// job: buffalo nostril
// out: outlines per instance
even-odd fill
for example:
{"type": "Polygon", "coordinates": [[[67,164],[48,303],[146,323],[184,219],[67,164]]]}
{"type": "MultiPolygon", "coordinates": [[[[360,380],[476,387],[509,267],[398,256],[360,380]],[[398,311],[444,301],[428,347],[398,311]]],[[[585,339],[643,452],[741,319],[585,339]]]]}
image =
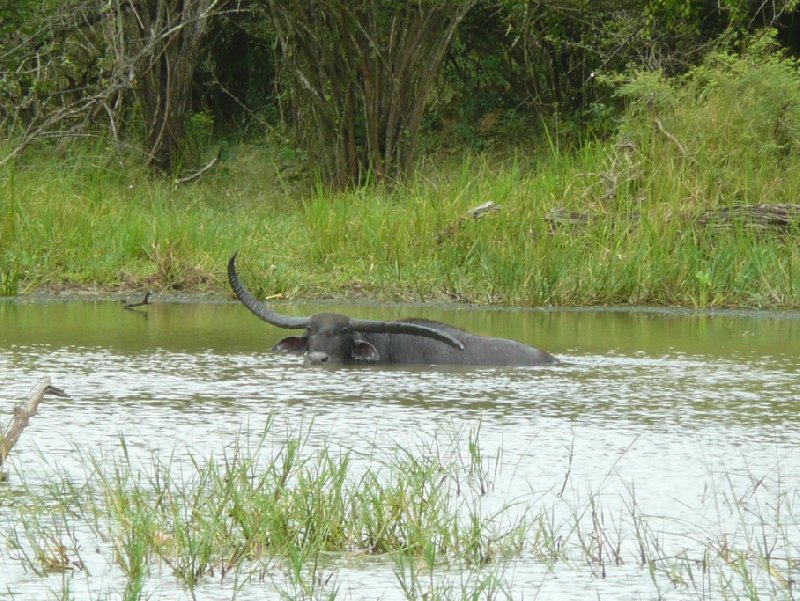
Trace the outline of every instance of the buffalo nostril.
{"type": "Polygon", "coordinates": [[[306,363],[310,365],[319,365],[326,364],[330,358],[328,354],[322,351],[312,351],[307,354],[306,363]]]}

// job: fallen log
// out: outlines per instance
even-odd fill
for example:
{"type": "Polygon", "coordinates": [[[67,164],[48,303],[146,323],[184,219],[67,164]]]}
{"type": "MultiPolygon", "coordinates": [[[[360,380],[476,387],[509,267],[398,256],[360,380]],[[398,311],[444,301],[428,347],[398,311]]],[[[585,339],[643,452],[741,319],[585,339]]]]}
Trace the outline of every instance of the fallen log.
{"type": "Polygon", "coordinates": [[[600,223],[605,218],[609,226],[614,227],[621,226],[631,230],[636,229],[642,217],[638,211],[622,214],[610,215],[606,212],[573,211],[559,207],[554,207],[543,217],[548,224],[548,232],[553,235],[558,230],[567,228],[573,230],[600,223]]]}
{"type": "MultiPolygon", "coordinates": [[[[693,224],[715,230],[726,230],[738,227],[749,231],[786,233],[800,229],[800,205],[792,204],[778,204],[774,205],[762,204],[738,204],[710,209],[694,214],[685,213],[681,217],[686,224],[693,224]]],[[[598,223],[605,214],[601,212],[573,211],[560,207],[554,207],[545,217],[551,234],[564,228],[575,229],[583,228],[598,223]]],[[[612,225],[625,224],[629,227],[635,227],[642,217],[637,211],[628,215],[616,215],[607,217],[612,225]]]]}
{"type": "Polygon", "coordinates": [[[31,393],[29,398],[26,404],[15,407],[13,416],[9,424],[5,430],[5,435],[0,431],[0,467],[2,466],[10,452],[18,440],[22,432],[29,422],[29,419],[36,414],[39,405],[46,394],[67,397],[65,392],[59,388],[52,386],[51,381],[49,377],[43,377],[31,393]]]}
{"type": "Polygon", "coordinates": [[[720,229],[728,229],[738,226],[754,230],[786,232],[792,228],[800,226],[800,205],[786,204],[769,205],[765,204],[754,204],[750,205],[739,204],[717,208],[713,210],[709,210],[699,216],[698,223],[720,229]]]}

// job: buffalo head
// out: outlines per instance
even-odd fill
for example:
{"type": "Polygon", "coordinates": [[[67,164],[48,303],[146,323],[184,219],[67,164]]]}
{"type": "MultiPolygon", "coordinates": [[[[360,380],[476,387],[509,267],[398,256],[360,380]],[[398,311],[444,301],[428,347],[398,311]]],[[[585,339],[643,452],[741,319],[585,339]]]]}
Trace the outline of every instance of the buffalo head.
{"type": "Polygon", "coordinates": [[[306,317],[292,317],[279,314],[253,297],[240,282],[236,270],[236,253],[228,262],[228,278],[235,295],[251,312],[264,321],[280,328],[305,330],[302,335],[283,338],[272,349],[278,351],[305,354],[305,363],[315,365],[333,365],[363,362],[380,362],[384,360],[375,344],[370,339],[370,335],[391,334],[402,334],[434,340],[459,350],[463,350],[463,344],[452,334],[432,326],[405,321],[380,321],[356,319],[333,313],[321,313],[306,317]]]}

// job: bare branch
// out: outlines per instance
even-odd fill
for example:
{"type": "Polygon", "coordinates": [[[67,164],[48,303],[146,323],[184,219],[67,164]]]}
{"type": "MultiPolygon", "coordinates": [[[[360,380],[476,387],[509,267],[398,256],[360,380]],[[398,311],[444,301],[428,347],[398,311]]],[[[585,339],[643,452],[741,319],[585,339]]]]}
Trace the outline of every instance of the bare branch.
{"type": "Polygon", "coordinates": [[[219,13],[226,0],[186,0],[180,3],[155,0],[116,0],[112,2],[94,0],[71,7],[67,6],[49,17],[38,31],[0,55],[0,73],[12,73],[17,87],[7,99],[0,98],[0,121],[25,124],[25,130],[16,147],[0,160],[0,165],[17,157],[33,142],[59,132],[64,136],[83,136],[109,132],[116,141],[122,137],[120,126],[127,122],[128,99],[135,94],[146,127],[145,145],[148,162],[168,172],[172,171],[182,147],[192,79],[208,20],[219,13]]]}
{"type": "Polygon", "coordinates": [[[49,377],[43,377],[31,393],[26,404],[17,406],[14,411],[14,415],[9,424],[4,435],[0,437],[0,466],[4,463],[11,450],[17,442],[22,432],[29,422],[30,418],[36,414],[39,405],[46,393],[66,397],[64,391],[51,385],[51,381],[49,377]]]}

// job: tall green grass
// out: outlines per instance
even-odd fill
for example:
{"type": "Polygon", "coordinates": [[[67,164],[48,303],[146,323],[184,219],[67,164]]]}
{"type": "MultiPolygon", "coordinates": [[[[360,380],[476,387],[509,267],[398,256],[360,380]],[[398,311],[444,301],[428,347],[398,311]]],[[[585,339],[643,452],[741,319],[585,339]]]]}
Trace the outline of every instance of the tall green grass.
{"type": "Polygon", "coordinates": [[[651,304],[706,306],[797,307],[800,303],[798,226],[785,231],[755,229],[746,223],[700,223],[699,216],[721,207],[739,204],[797,204],[800,188],[800,76],[793,61],[770,54],[760,43],[743,56],[716,55],[682,79],[668,80],[651,73],[633,77],[619,90],[629,107],[615,139],[588,143],[578,149],[566,149],[556,140],[542,140],[537,150],[503,159],[471,154],[427,160],[406,184],[331,194],[320,185],[288,184],[280,178],[280,151],[256,144],[235,147],[223,168],[181,188],[112,161],[105,147],[86,148],[77,154],[39,153],[4,168],[0,186],[0,295],[77,288],[111,292],[149,289],[182,292],[225,292],[224,261],[235,250],[241,250],[246,283],[263,296],[329,296],[366,295],[383,300],[456,300],[524,305],[651,304]],[[459,219],[466,211],[489,200],[503,208],[477,221],[459,219]],[[551,218],[558,210],[584,213],[581,223],[555,223],[551,218]]]}

